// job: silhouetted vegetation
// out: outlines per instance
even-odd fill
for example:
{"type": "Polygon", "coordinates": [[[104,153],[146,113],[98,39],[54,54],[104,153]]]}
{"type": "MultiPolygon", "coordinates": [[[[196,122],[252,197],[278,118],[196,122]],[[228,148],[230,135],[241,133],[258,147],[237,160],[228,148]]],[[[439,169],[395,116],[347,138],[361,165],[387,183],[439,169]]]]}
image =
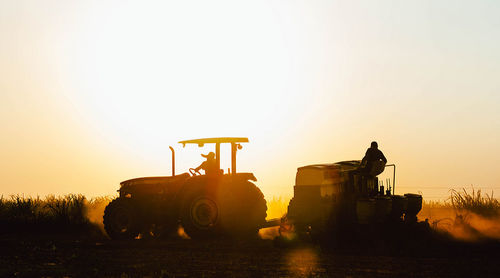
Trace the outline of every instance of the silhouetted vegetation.
{"type": "Polygon", "coordinates": [[[420,220],[427,219],[435,229],[441,230],[449,233],[458,239],[469,241],[500,240],[500,204],[498,200],[493,197],[493,192],[491,194],[482,194],[481,190],[473,187],[469,190],[463,188],[460,190],[450,190],[450,197],[446,200],[442,202],[428,201],[423,203],[423,208],[419,215],[420,220]]]}
{"type": "Polygon", "coordinates": [[[49,196],[43,199],[38,197],[34,198],[17,195],[12,196],[9,198],[0,197],[0,220],[1,232],[6,233],[12,232],[21,233],[87,233],[90,231],[98,231],[97,226],[91,222],[87,216],[88,206],[94,202],[88,202],[84,195],[71,194],[64,196],[49,196]]]}
{"type": "Polygon", "coordinates": [[[463,188],[460,190],[450,189],[450,197],[443,201],[426,201],[424,195],[423,205],[421,213],[427,216],[434,211],[434,212],[438,212],[442,210],[449,210],[458,215],[470,213],[474,213],[483,217],[495,217],[500,216],[500,204],[499,200],[493,197],[493,192],[490,194],[483,194],[481,189],[476,189],[472,186],[470,190],[463,188]]]}
{"type": "Polygon", "coordinates": [[[453,208],[459,211],[469,211],[482,216],[487,217],[492,217],[500,215],[500,202],[493,197],[493,191],[490,196],[489,194],[482,194],[481,189],[476,190],[472,187],[471,191],[467,191],[464,187],[461,191],[451,190],[450,202],[453,208]]]}
{"type": "Polygon", "coordinates": [[[288,204],[291,198],[285,198],[281,196],[279,197],[273,196],[272,199],[267,202],[267,219],[280,218],[287,214],[288,204]]]}
{"type": "MultiPolygon", "coordinates": [[[[70,194],[63,196],[48,196],[44,198],[36,197],[26,197],[22,195],[15,195],[8,197],[0,197],[0,223],[1,233],[89,233],[100,236],[104,234],[102,227],[102,218],[105,206],[114,198],[106,196],[89,199],[80,194],[70,194]]],[[[422,221],[428,218],[430,225],[450,230],[456,225],[456,219],[463,221],[472,222],[470,213],[491,219],[495,224],[500,214],[500,202],[490,194],[483,194],[480,188],[468,190],[464,188],[460,190],[452,190],[449,198],[444,201],[426,201],[424,196],[423,208],[418,218],[422,221]]],[[[268,219],[282,217],[287,211],[289,199],[280,196],[271,198],[267,203],[268,211],[267,210],[268,219]]],[[[482,221],[481,226],[485,226],[482,221]]]]}

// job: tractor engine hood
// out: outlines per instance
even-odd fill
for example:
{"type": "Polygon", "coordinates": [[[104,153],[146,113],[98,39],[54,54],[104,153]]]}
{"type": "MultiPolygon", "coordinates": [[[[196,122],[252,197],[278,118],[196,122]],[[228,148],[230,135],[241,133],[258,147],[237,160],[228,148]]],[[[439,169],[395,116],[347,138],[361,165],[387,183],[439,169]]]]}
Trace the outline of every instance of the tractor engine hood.
{"type": "Polygon", "coordinates": [[[126,180],[120,183],[121,187],[137,186],[142,185],[155,185],[172,183],[176,183],[186,179],[190,177],[191,176],[187,173],[182,173],[184,174],[173,176],[169,176],[149,177],[145,177],[137,178],[126,180]]]}

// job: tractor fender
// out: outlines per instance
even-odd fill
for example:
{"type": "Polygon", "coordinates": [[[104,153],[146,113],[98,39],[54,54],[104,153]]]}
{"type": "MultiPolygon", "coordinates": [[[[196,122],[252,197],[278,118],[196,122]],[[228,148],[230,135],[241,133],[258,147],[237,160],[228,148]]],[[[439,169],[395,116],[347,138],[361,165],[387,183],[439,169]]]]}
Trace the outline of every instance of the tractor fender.
{"type": "Polygon", "coordinates": [[[257,181],[257,180],[253,173],[237,173],[235,174],[231,174],[212,176],[203,175],[199,176],[193,176],[187,179],[179,190],[178,190],[173,199],[174,203],[173,209],[175,210],[176,215],[180,215],[180,211],[184,200],[186,195],[190,193],[192,190],[196,190],[202,187],[212,187],[214,188],[218,185],[222,183],[231,183],[241,181],[257,181]]]}
{"type": "Polygon", "coordinates": [[[235,173],[237,174],[233,174],[225,175],[224,178],[229,179],[231,179],[237,181],[243,180],[244,181],[251,181],[256,182],[257,180],[253,173],[235,173]]]}

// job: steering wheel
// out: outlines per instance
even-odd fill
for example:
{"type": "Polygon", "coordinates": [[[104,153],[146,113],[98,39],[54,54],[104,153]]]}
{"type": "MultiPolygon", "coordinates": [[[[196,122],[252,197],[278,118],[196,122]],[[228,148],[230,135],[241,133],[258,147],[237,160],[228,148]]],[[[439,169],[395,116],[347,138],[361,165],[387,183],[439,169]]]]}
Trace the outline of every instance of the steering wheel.
{"type": "Polygon", "coordinates": [[[200,171],[193,168],[189,168],[189,171],[192,176],[201,175],[201,173],[199,172],[200,171]]]}

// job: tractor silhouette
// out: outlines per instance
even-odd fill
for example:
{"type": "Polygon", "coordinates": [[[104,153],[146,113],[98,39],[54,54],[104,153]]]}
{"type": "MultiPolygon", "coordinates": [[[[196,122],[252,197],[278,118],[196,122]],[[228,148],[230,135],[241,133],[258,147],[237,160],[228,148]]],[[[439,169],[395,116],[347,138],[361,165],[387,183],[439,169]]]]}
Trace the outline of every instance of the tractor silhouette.
{"type": "Polygon", "coordinates": [[[248,143],[248,138],[225,137],[223,138],[210,138],[179,141],[184,146],[188,144],[195,144],[202,148],[205,144],[215,144],[215,160],[216,170],[202,174],[196,168],[190,168],[189,173],[175,174],[175,153],[172,147],[172,176],[134,178],[120,183],[119,197],[110,202],[106,208],[103,217],[104,227],[108,235],[113,239],[134,239],[140,235],[158,237],[176,232],[180,224],[191,238],[203,238],[220,236],[241,237],[248,237],[255,236],[260,228],[266,224],[266,202],[261,191],[254,183],[256,179],[252,173],[236,173],[236,156],[237,150],[242,148],[241,143],[248,143]],[[231,171],[225,173],[220,168],[220,150],[221,144],[231,144],[231,171]]]}

